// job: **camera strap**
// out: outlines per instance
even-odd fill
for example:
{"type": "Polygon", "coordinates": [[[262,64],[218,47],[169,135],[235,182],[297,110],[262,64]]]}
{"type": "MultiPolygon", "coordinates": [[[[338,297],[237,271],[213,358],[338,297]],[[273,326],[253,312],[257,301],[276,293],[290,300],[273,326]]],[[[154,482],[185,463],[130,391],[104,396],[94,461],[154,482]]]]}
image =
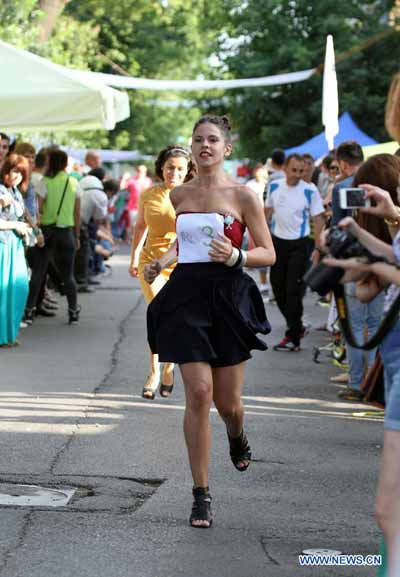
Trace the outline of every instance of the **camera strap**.
{"type": "Polygon", "coordinates": [[[370,350],[376,347],[387,335],[399,317],[400,303],[400,292],[395,300],[374,335],[365,343],[361,345],[357,343],[351,328],[351,320],[349,317],[345,293],[344,285],[339,283],[333,289],[340,323],[343,334],[348,344],[355,348],[363,350],[370,350]]]}

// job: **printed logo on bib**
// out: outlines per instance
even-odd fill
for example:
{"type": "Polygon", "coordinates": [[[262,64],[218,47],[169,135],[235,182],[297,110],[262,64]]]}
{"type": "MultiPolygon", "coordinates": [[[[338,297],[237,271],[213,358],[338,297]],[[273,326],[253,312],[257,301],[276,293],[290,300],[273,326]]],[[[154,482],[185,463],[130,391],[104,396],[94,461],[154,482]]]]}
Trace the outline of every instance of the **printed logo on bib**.
{"type": "Polygon", "coordinates": [[[210,246],[211,244],[211,239],[212,241],[215,237],[214,230],[211,226],[202,226],[200,230],[206,237],[210,239],[210,241],[208,242],[204,242],[203,240],[203,244],[206,246],[210,246]]]}
{"type": "Polygon", "coordinates": [[[178,263],[210,262],[211,260],[208,254],[212,240],[216,238],[218,233],[223,234],[224,230],[224,217],[216,213],[183,213],[178,217],[176,226],[179,247],[178,263]]]}

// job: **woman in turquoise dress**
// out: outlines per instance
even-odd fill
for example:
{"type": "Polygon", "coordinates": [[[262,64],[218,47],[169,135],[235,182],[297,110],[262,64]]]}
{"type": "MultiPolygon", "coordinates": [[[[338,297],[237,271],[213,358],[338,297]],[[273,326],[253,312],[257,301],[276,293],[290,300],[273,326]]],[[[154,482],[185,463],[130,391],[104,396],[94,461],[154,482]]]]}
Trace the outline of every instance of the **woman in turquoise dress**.
{"type": "Polygon", "coordinates": [[[0,346],[12,346],[18,344],[17,337],[24,311],[28,293],[28,277],[24,249],[24,239],[28,238],[29,226],[23,221],[24,209],[24,202],[19,187],[23,190],[28,185],[29,173],[27,160],[20,155],[12,154],[5,159],[0,175],[0,346]]]}

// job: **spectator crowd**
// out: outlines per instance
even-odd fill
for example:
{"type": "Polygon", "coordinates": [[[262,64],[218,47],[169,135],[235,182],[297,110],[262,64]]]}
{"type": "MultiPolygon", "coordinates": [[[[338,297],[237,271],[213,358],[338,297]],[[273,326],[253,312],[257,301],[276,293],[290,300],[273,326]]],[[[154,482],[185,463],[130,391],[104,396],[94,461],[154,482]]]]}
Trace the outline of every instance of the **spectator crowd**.
{"type": "MultiPolygon", "coordinates": [[[[29,142],[12,142],[8,134],[0,133],[0,347],[17,346],[19,330],[30,326],[37,316],[53,317],[57,314],[60,296],[66,296],[69,325],[78,324],[81,311],[79,293],[91,294],[111,270],[109,261],[121,241],[132,241],[131,276],[138,276],[140,246],[150,227],[145,218],[150,202],[153,212],[156,194],[160,207],[179,180],[175,173],[181,169],[180,182],[192,178],[195,168],[187,150],[171,144],[159,154],[158,186],[154,187],[145,165],[136,166],[134,175],[126,172],[120,180],[110,177],[99,154],[93,151],[87,151],[84,165],[70,160],[66,152],[55,145],[38,150],[29,142]]],[[[378,154],[365,161],[361,146],[356,141],[346,141],[321,159],[315,159],[309,154],[291,154],[287,157],[282,149],[275,149],[265,163],[241,166],[236,176],[253,190],[265,212],[277,258],[274,266],[259,268],[259,287],[265,303],[275,302],[286,323],[285,335],[272,349],[277,352],[299,353],[311,324],[304,318],[303,301],[307,289],[303,279],[308,269],[326,255],[323,230],[336,225],[346,227],[367,244],[382,252],[389,262],[398,260],[400,155],[378,154]],[[364,186],[372,201],[373,211],[351,210],[340,205],[341,188],[364,186]]],[[[393,283],[388,292],[375,280],[377,290],[373,293],[369,276],[362,277],[371,297],[363,300],[359,276],[346,284],[347,305],[356,340],[361,343],[374,335],[388,307],[396,297],[394,285],[399,283],[393,273],[370,268],[368,274],[386,278],[393,283]]],[[[377,347],[367,352],[343,343],[343,354],[336,364],[344,371],[332,379],[347,385],[338,393],[341,400],[362,402],[365,398],[368,380],[380,361],[377,347]]],[[[398,373],[397,343],[382,344],[382,354],[386,361],[386,398],[381,403],[390,402],[386,424],[387,434],[398,433],[398,373]]],[[[398,527],[400,512],[392,523],[395,513],[388,512],[395,497],[398,483],[392,483],[391,488],[380,486],[378,498],[378,518],[393,552],[393,526],[398,527]]],[[[334,344],[340,341],[340,329],[336,321],[337,313],[333,296],[329,294],[316,300],[317,304],[329,308],[326,325],[318,328],[331,332],[334,344]]],[[[143,390],[143,397],[153,399],[160,371],[154,354],[150,363],[150,375],[143,390]]],[[[165,396],[171,394],[173,386],[173,366],[170,362],[162,377],[165,396]]],[[[381,471],[381,483],[392,482],[399,470],[389,465],[381,471]]],[[[385,441],[385,451],[392,455],[399,454],[398,437],[393,447],[385,441]]],[[[174,236],[175,213],[171,211],[168,235],[174,236]]],[[[247,233],[248,249],[255,246],[252,237],[247,233]]],[[[146,299],[149,303],[156,291],[153,286],[146,299]]],[[[391,552],[391,565],[400,562],[391,552]]],[[[392,334],[399,335],[398,323],[392,334]]],[[[149,250],[149,238],[144,249],[149,250]]]]}
{"type": "Polygon", "coordinates": [[[131,240],[140,194],[153,184],[144,165],[137,166],[133,175],[128,173],[120,180],[110,177],[99,154],[93,151],[87,151],[84,165],[70,159],[65,151],[54,145],[36,151],[31,143],[22,141],[12,142],[8,134],[0,133],[0,314],[0,347],[19,345],[18,336],[19,330],[32,324],[37,316],[54,317],[57,313],[60,296],[65,296],[68,304],[68,324],[78,324],[81,308],[78,299],[79,293],[93,293],[103,277],[111,274],[110,259],[121,241],[131,240]]]}

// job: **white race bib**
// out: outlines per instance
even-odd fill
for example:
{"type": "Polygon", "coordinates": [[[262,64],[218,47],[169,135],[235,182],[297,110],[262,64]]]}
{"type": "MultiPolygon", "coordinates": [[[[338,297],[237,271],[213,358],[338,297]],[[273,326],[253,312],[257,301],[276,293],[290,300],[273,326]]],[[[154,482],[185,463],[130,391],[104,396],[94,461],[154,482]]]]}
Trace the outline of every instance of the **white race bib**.
{"type": "Polygon", "coordinates": [[[209,255],[211,241],[218,238],[218,233],[222,235],[224,232],[224,217],[216,213],[183,213],[177,216],[176,230],[179,248],[178,263],[188,263],[211,262],[209,255]]]}

